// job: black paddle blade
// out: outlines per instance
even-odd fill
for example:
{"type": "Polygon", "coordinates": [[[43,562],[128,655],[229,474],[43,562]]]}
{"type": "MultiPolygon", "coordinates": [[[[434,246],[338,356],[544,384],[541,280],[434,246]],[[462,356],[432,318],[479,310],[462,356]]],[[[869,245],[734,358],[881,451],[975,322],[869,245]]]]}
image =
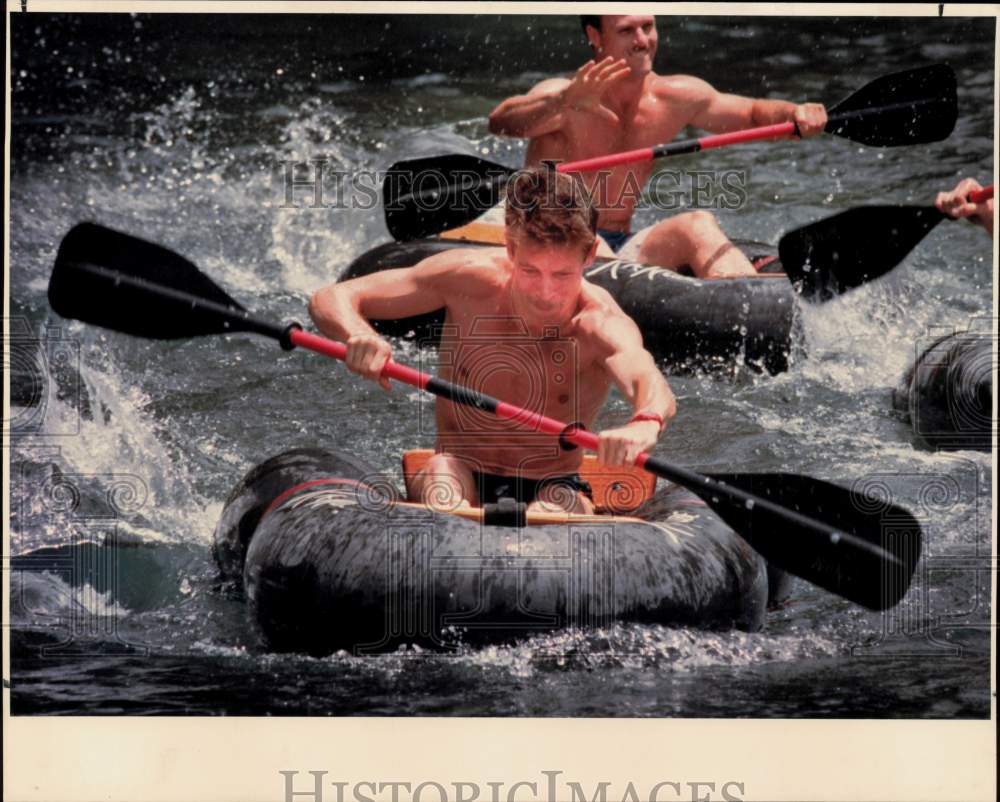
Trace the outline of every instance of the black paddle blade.
{"type": "Polygon", "coordinates": [[[957,119],[957,87],[955,73],[948,65],[938,64],[879,77],[863,87],[830,110],[826,131],[861,143],[876,146],[896,146],[935,142],[946,138],[951,134],[957,119]]]}
{"type": "Polygon", "coordinates": [[[945,216],[932,207],[902,206],[874,206],[853,208],[784,235],[779,244],[779,256],[789,278],[799,285],[802,297],[813,302],[822,302],[882,276],[895,267],[945,216]]]}
{"type": "Polygon", "coordinates": [[[819,537],[813,527],[800,527],[786,514],[778,514],[759,504],[713,504],[713,509],[771,563],[872,610],[885,610],[897,604],[909,587],[921,550],[921,527],[913,515],[903,508],[872,496],[809,477],[793,474],[770,473],[766,474],[709,474],[715,479],[810,518],[817,519],[836,531],[836,535],[819,537]]]}
{"type": "Polygon", "coordinates": [[[466,155],[448,155],[400,162],[391,166],[387,172],[382,193],[386,224],[391,235],[398,242],[431,236],[445,230],[463,225],[477,218],[501,200],[508,179],[515,171],[502,165],[466,155]]]}
{"type": "Polygon", "coordinates": [[[158,339],[170,339],[235,331],[258,330],[242,320],[245,310],[188,260],[160,246],[96,224],[80,223],[67,234],[60,245],[48,290],[49,304],[59,315],[137,336],[158,339]]]}

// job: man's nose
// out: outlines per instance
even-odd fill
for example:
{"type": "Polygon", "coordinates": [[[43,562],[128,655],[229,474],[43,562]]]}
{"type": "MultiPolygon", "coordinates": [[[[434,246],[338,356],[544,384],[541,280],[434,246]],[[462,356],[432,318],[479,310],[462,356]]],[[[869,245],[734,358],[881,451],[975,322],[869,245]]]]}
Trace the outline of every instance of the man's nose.
{"type": "Polygon", "coordinates": [[[647,34],[639,29],[636,34],[634,41],[634,46],[643,48],[648,47],[649,42],[649,38],[647,34]]]}

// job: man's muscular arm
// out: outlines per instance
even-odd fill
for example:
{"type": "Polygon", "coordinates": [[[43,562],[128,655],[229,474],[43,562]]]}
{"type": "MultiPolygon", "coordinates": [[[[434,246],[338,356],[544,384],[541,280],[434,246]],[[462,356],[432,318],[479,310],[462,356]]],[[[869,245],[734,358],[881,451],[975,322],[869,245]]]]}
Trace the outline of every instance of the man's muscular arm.
{"type": "MultiPolygon", "coordinates": [[[[634,412],[656,415],[663,419],[665,427],[676,413],[676,401],[667,381],[657,367],[651,354],[643,347],[641,334],[636,324],[618,308],[591,319],[588,326],[604,347],[604,367],[609,377],[633,406],[634,412]]],[[[599,436],[598,458],[602,463],[611,465],[632,464],[639,454],[655,446],[661,432],[660,425],[655,421],[634,421],[623,426],[601,432],[599,436]]]]}
{"type": "Polygon", "coordinates": [[[565,88],[571,83],[566,79],[559,78],[542,81],[526,94],[512,97],[499,104],[489,115],[489,130],[491,134],[515,137],[533,138],[557,131],[562,127],[562,112],[564,104],[565,88]]]}
{"type": "Polygon", "coordinates": [[[687,124],[715,133],[722,133],[786,122],[796,122],[801,137],[810,137],[822,132],[827,124],[826,110],[821,104],[811,103],[797,104],[782,100],[754,99],[719,92],[705,81],[689,76],[672,76],[659,79],[653,90],[659,98],[687,110],[687,124]]]}
{"type": "Polygon", "coordinates": [[[561,130],[565,126],[565,113],[593,114],[613,123],[618,121],[617,116],[601,102],[602,95],[619,80],[627,76],[630,71],[623,60],[615,61],[609,57],[598,63],[591,61],[582,66],[572,79],[557,78],[545,80],[537,85],[525,95],[516,96],[504,101],[489,115],[489,131],[494,134],[532,139],[561,130]]]}
{"type": "Polygon", "coordinates": [[[384,365],[391,357],[391,346],[368,324],[367,319],[388,319],[422,314],[445,306],[448,279],[464,264],[468,251],[457,249],[427,258],[413,267],[388,270],[326,286],[315,293],[310,300],[309,311],[311,318],[324,335],[348,344],[346,367],[360,375],[379,382],[387,391],[390,387],[388,379],[379,377],[384,365]]]}

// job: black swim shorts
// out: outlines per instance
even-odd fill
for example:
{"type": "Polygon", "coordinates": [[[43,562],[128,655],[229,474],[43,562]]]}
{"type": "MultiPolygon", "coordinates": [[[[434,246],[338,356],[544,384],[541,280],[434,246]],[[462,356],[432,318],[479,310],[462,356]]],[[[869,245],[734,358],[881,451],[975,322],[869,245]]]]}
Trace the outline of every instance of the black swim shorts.
{"type": "Polygon", "coordinates": [[[572,474],[534,479],[498,475],[473,471],[473,477],[479,491],[480,505],[497,503],[501,498],[512,498],[516,501],[530,504],[542,489],[551,485],[563,486],[574,492],[581,492],[593,502],[593,493],[591,485],[578,474],[572,474]]]}

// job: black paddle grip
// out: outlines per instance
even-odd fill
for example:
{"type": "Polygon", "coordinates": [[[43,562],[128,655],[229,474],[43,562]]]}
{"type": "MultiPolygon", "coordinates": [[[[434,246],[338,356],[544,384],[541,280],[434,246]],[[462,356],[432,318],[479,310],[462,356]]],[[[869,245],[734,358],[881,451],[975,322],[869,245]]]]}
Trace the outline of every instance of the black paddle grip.
{"type": "Polygon", "coordinates": [[[278,339],[283,350],[290,351],[296,347],[291,338],[294,331],[302,331],[302,326],[296,322],[292,322],[283,329],[278,339]]]}
{"type": "Polygon", "coordinates": [[[669,156],[686,154],[699,152],[702,148],[700,141],[696,139],[692,139],[663,145],[653,148],[653,158],[659,158],[669,156]]]}
{"type": "Polygon", "coordinates": [[[586,430],[586,426],[581,421],[575,421],[565,426],[559,436],[559,444],[562,449],[566,451],[576,450],[579,447],[574,443],[570,442],[567,438],[575,434],[581,430],[586,430]]]}

